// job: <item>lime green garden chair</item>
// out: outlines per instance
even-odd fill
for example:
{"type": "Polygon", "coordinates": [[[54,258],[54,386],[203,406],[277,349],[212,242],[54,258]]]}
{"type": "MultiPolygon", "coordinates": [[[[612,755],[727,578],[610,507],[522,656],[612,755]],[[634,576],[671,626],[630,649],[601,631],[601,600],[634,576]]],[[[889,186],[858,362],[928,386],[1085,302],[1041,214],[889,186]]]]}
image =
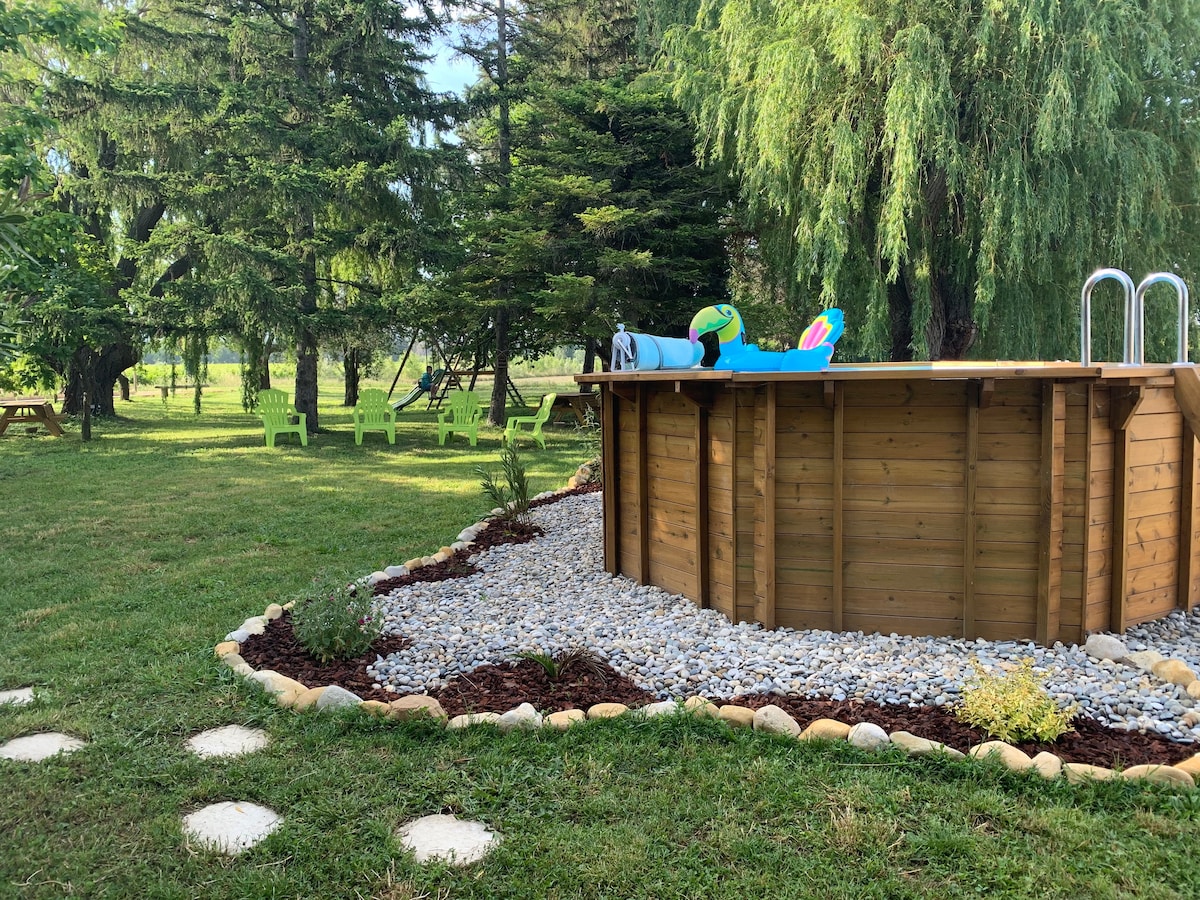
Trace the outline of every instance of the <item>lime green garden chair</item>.
{"type": "Polygon", "coordinates": [[[503,438],[503,442],[514,441],[522,433],[521,429],[527,425],[531,428],[529,436],[533,438],[541,448],[545,450],[545,441],[542,431],[543,425],[548,421],[557,393],[548,393],[542,397],[541,403],[535,414],[531,416],[514,416],[507,419],[503,438]]]}
{"type": "Polygon", "coordinates": [[[307,446],[308,441],[306,421],[306,414],[298,412],[290,401],[286,392],[276,389],[264,389],[257,394],[256,411],[264,426],[266,445],[269,449],[275,447],[275,435],[293,433],[299,435],[302,446],[307,446]]]}
{"type": "Polygon", "coordinates": [[[361,446],[364,431],[384,431],[389,444],[395,444],[395,411],[389,402],[387,393],[381,389],[371,388],[360,391],[358,401],[353,410],[352,415],[355,428],[355,444],[361,446]]]}
{"type": "Polygon", "coordinates": [[[476,393],[472,391],[453,391],[448,396],[448,407],[440,412],[438,425],[439,445],[444,445],[448,436],[452,436],[455,431],[465,433],[472,447],[477,446],[477,431],[482,412],[476,393]]]}

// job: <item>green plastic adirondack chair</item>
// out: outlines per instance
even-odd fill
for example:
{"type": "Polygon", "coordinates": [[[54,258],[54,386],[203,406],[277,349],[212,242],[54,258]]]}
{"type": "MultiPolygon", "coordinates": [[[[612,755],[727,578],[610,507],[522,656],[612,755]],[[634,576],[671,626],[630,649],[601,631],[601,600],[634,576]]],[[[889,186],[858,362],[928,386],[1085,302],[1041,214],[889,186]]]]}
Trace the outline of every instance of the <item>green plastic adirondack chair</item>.
{"type": "Polygon", "coordinates": [[[476,393],[472,391],[455,391],[448,396],[448,408],[439,412],[439,445],[444,445],[447,437],[458,431],[466,434],[472,447],[477,446],[477,432],[482,413],[476,393]]]}
{"type": "Polygon", "coordinates": [[[352,412],[352,416],[355,428],[355,444],[361,446],[364,431],[384,431],[389,444],[395,444],[395,412],[388,400],[387,393],[380,389],[371,388],[360,391],[358,401],[352,412]]]}
{"type": "Polygon", "coordinates": [[[545,450],[545,441],[542,431],[543,425],[548,421],[557,393],[549,393],[543,396],[541,403],[536,413],[531,416],[516,416],[507,418],[503,439],[505,442],[516,439],[520,434],[523,426],[531,426],[530,436],[545,450]]]}
{"type": "Polygon", "coordinates": [[[257,394],[257,413],[264,425],[266,446],[272,449],[275,445],[275,438],[277,434],[295,433],[299,435],[302,446],[307,446],[308,441],[306,421],[306,414],[298,412],[289,400],[286,392],[276,389],[264,389],[257,394]],[[293,424],[293,419],[298,419],[298,423],[293,424]]]}

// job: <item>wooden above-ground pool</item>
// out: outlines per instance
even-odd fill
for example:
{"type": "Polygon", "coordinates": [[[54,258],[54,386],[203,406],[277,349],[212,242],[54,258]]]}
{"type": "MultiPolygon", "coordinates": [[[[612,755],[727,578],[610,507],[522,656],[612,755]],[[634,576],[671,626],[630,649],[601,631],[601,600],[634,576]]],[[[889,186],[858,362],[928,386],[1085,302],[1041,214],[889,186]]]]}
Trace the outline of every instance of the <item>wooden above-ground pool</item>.
{"type": "Polygon", "coordinates": [[[824,372],[742,373],[693,369],[621,372],[577,376],[601,387],[604,479],[604,543],[607,570],[679,593],[734,620],[805,629],[1079,642],[1091,631],[1116,630],[1193,606],[1200,595],[1200,513],[1197,509],[1197,433],[1200,429],[1200,376],[1190,364],[1003,363],[834,365],[824,372]]]}

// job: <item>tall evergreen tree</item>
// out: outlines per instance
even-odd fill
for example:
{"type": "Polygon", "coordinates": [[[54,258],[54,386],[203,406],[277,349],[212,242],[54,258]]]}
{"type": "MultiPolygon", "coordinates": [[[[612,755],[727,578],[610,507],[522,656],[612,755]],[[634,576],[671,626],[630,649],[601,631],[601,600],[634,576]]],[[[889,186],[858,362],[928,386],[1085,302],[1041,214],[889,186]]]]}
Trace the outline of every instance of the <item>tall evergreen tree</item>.
{"type": "MultiPolygon", "coordinates": [[[[535,18],[525,8],[508,40],[513,50],[504,87],[488,76],[475,92],[485,101],[505,92],[511,99],[506,117],[499,102],[485,103],[462,137],[482,176],[463,202],[464,259],[439,279],[435,292],[444,307],[471,297],[496,321],[505,323],[508,352],[531,356],[565,343],[596,349],[619,321],[648,328],[683,329],[696,309],[720,297],[726,266],[722,220],[729,202],[720,177],[700,170],[693,155],[691,126],[672,101],[662,78],[648,73],[636,54],[636,19],[632,5],[619,3],[602,8],[588,0],[540,8],[535,18]],[[509,147],[511,162],[502,178],[504,148],[509,147]]],[[[490,416],[502,422],[505,397],[503,379],[498,371],[490,416]]]]}
{"type": "MultiPolygon", "coordinates": [[[[295,397],[312,430],[318,428],[316,385],[318,344],[325,332],[342,333],[346,315],[338,307],[340,259],[358,254],[390,265],[370,268],[369,277],[410,279],[418,269],[425,248],[425,218],[437,204],[432,178],[440,151],[421,146],[426,124],[449,110],[422,86],[421,50],[439,24],[431,12],[389,0],[216,0],[147,0],[130,13],[123,52],[106,66],[79,64],[69,72],[74,83],[57,94],[60,129],[52,148],[62,162],[61,195],[84,217],[114,260],[114,292],[152,331],[193,345],[206,334],[233,333],[259,360],[267,335],[293,334],[297,361],[295,397]]],[[[133,359],[126,353],[104,376],[114,376],[133,359]]],[[[256,381],[264,374],[257,364],[247,374],[256,381]]]]}
{"type": "MultiPolygon", "coordinates": [[[[817,0],[706,0],[693,26],[672,30],[666,43],[678,99],[699,123],[701,152],[736,174],[767,265],[791,279],[795,291],[847,309],[849,350],[878,358],[960,358],[972,349],[1009,358],[1071,356],[1077,353],[1078,290],[1090,270],[1114,264],[1136,275],[1169,268],[1193,279],[1200,270],[1200,121],[1197,117],[1200,18],[1193,0],[1153,0],[1149,4],[1064,2],[938,3],[873,0],[831,5],[817,0]]],[[[1118,339],[1107,329],[1108,353],[1118,339]]]]}

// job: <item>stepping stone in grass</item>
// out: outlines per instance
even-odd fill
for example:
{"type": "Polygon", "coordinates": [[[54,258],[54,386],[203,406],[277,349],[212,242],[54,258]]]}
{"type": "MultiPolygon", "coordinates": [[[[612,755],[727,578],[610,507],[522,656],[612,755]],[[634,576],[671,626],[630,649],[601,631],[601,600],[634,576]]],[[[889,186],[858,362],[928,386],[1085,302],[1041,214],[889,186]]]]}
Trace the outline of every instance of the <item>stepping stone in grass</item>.
{"type": "Polygon", "coordinates": [[[187,741],[189,747],[194,753],[202,758],[239,755],[256,751],[265,748],[269,743],[269,736],[260,729],[247,728],[239,725],[229,725],[205,731],[194,736],[187,741]]]}
{"type": "Polygon", "coordinates": [[[202,847],[231,855],[236,855],[258,844],[279,827],[282,821],[280,816],[268,808],[247,802],[226,801],[205,807],[183,818],[183,829],[186,837],[202,847]]]}
{"type": "Polygon", "coordinates": [[[482,859],[498,839],[497,835],[480,822],[461,820],[452,815],[429,815],[413,821],[399,829],[397,835],[402,845],[413,852],[418,863],[433,860],[445,861],[453,865],[464,866],[482,859]]]}
{"type": "Polygon", "coordinates": [[[25,705],[30,703],[34,700],[33,688],[29,687],[0,691],[0,705],[11,705],[16,706],[25,705]]]}
{"type": "Polygon", "coordinates": [[[0,746],[0,758],[21,761],[41,761],[61,753],[70,753],[85,746],[86,742],[68,735],[56,732],[49,732],[15,738],[0,746]]]}

